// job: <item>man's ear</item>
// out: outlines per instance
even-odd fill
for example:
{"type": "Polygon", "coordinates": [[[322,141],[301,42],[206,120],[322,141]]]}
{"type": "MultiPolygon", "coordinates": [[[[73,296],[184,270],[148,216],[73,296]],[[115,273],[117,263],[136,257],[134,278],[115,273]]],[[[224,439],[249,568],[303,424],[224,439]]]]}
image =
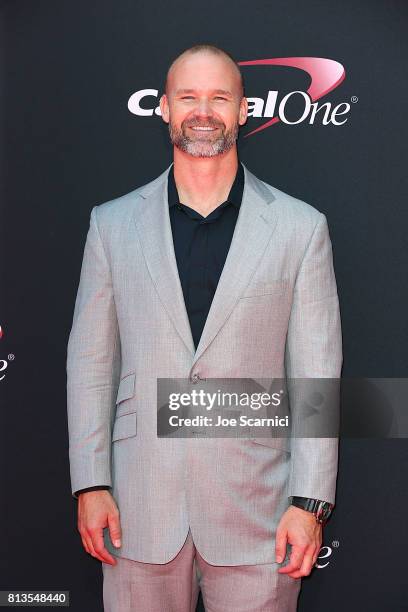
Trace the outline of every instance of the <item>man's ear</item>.
{"type": "Polygon", "coordinates": [[[240,104],[239,117],[239,125],[243,125],[246,123],[248,114],[248,104],[247,99],[246,97],[242,97],[240,104]]]}
{"type": "Polygon", "coordinates": [[[162,118],[166,123],[169,123],[169,109],[168,102],[166,94],[163,94],[160,99],[160,102],[159,102],[162,118]]]}

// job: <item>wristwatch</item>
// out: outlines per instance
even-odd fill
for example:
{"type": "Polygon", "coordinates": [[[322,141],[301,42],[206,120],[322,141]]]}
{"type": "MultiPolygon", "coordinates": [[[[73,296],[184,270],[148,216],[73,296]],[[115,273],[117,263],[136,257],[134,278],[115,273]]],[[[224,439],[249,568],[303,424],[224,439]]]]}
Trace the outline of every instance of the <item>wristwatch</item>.
{"type": "Polygon", "coordinates": [[[317,523],[324,525],[326,523],[332,512],[334,505],[326,501],[310,498],[301,497],[297,496],[293,496],[292,499],[291,504],[297,507],[301,508],[314,514],[316,519],[317,523]]]}

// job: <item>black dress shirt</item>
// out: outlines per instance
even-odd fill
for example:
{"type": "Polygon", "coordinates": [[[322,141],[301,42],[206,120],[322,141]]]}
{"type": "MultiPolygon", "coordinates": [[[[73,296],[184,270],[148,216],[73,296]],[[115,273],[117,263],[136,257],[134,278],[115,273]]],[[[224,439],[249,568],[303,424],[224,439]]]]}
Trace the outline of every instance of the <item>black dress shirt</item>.
{"type": "Polygon", "coordinates": [[[243,165],[239,164],[236,176],[227,200],[205,217],[184,203],[180,203],[174,178],[173,165],[169,173],[168,188],[169,211],[175,254],[186,308],[192,333],[195,348],[197,348],[230,246],[242,199],[244,183],[243,165]]]}
{"type": "MultiPolygon", "coordinates": [[[[174,248],[183,295],[192,333],[195,348],[197,348],[230,246],[242,200],[244,185],[244,173],[243,166],[239,162],[236,176],[227,199],[209,214],[205,217],[184,203],[180,203],[174,177],[173,164],[168,175],[168,198],[169,212],[174,248]]],[[[79,490],[76,494],[91,490],[109,489],[110,487],[101,485],[79,490]]]]}

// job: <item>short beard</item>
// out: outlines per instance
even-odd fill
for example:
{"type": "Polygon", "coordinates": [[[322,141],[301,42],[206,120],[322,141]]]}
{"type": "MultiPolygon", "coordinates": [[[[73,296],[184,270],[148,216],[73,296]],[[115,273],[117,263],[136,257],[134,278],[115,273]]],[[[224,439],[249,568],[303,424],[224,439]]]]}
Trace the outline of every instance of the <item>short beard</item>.
{"type": "Polygon", "coordinates": [[[239,124],[237,123],[228,131],[222,132],[222,135],[214,141],[200,140],[192,140],[183,130],[183,124],[181,130],[174,126],[169,120],[169,133],[172,144],[182,151],[194,157],[203,158],[207,158],[216,156],[225,153],[230,150],[238,138],[239,124]]]}

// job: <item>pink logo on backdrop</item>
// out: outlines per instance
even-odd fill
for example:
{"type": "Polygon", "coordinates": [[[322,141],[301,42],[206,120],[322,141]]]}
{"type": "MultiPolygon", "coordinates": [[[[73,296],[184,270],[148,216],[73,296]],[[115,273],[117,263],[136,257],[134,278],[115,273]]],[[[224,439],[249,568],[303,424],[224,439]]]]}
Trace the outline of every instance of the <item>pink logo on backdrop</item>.
{"type": "MultiPolygon", "coordinates": [[[[237,62],[241,66],[258,66],[262,65],[269,66],[285,66],[302,70],[310,76],[311,81],[306,93],[312,102],[315,102],[336,88],[345,79],[345,69],[339,62],[330,59],[315,57],[288,57],[282,58],[263,59],[237,62]]],[[[245,136],[250,136],[271,126],[282,120],[282,116],[275,116],[250,132],[245,136]]],[[[300,123],[300,121],[293,122],[283,121],[286,123],[300,123]]],[[[291,92],[301,94],[302,92],[291,92]]]]}

